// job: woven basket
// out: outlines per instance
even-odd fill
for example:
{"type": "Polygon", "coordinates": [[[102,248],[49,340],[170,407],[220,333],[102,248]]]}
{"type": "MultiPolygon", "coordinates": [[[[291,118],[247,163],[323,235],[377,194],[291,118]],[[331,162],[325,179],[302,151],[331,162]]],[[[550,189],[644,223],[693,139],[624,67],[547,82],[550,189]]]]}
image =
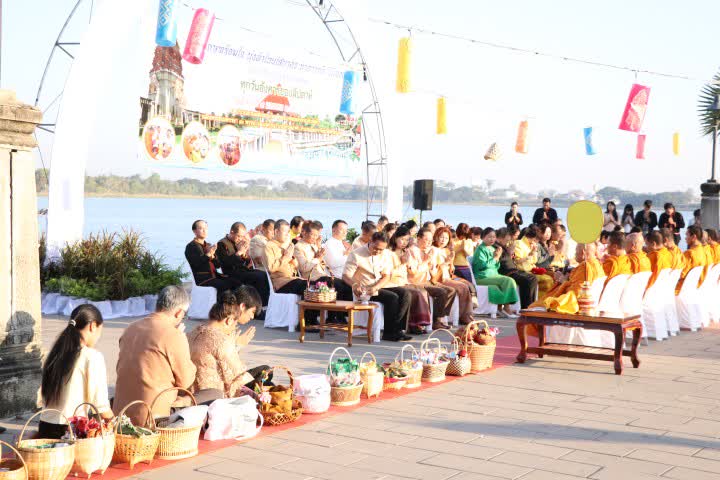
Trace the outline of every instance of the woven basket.
{"type": "Polygon", "coordinates": [[[304,300],[309,302],[322,303],[332,303],[336,302],[337,298],[337,292],[334,290],[323,292],[317,291],[313,291],[306,289],[304,292],[304,300]]]}
{"type": "MultiPolygon", "coordinates": [[[[198,445],[200,434],[203,424],[191,427],[175,428],[167,428],[169,417],[162,417],[155,420],[160,439],[156,455],[157,459],[168,460],[177,460],[191,457],[198,454],[198,445]]],[[[160,392],[153,401],[150,408],[152,410],[158,398],[168,391],[182,391],[188,394],[192,401],[193,405],[197,405],[196,400],[192,393],[185,389],[177,387],[171,387],[160,392]]]]}
{"type": "Polygon", "coordinates": [[[373,396],[378,397],[383,390],[384,378],[383,373],[377,370],[377,361],[375,356],[370,352],[365,352],[361,358],[359,363],[361,368],[361,377],[363,384],[362,394],[369,398],[373,396]],[[375,365],[374,371],[362,371],[363,361],[366,355],[370,355],[372,358],[375,365]]]}
{"type": "Polygon", "coordinates": [[[151,464],[159,445],[160,439],[160,435],[157,431],[150,407],[143,400],[136,400],[126,405],[118,415],[118,420],[116,430],[116,438],[113,459],[113,463],[128,463],[131,470],[133,469],[135,464],[141,462],[145,462],[151,464]],[[146,425],[153,433],[149,435],[144,435],[137,437],[120,433],[120,420],[129,407],[136,404],[141,404],[145,406],[147,410],[146,425]]]}
{"type": "MultiPolygon", "coordinates": [[[[100,435],[92,438],[76,439],[75,448],[75,459],[70,473],[76,476],[81,475],[90,477],[92,473],[99,471],[102,476],[112,461],[115,443],[115,435],[114,431],[105,430],[102,418],[100,418],[100,435]]],[[[75,410],[73,416],[77,415],[77,412],[80,407],[87,405],[99,416],[99,412],[93,404],[85,402],[78,405],[75,410]]]]}
{"type": "MultiPolygon", "coordinates": [[[[300,418],[303,412],[302,404],[293,394],[292,407],[291,412],[287,413],[267,412],[262,412],[262,404],[260,405],[265,427],[266,426],[275,426],[293,422],[300,418]]],[[[294,391],[294,379],[291,371],[287,367],[281,366],[274,366],[269,370],[284,369],[288,376],[290,384],[290,388],[294,391]]],[[[267,391],[272,387],[265,386],[261,383],[257,382],[262,391],[267,391]]]]}
{"type": "MultiPolygon", "coordinates": [[[[446,377],[446,373],[449,363],[448,361],[442,361],[436,364],[423,364],[422,381],[432,383],[444,381],[446,377]]],[[[429,343],[437,343],[436,352],[441,354],[442,347],[439,339],[435,338],[427,338],[421,345],[421,353],[424,351],[430,351],[429,343]]]]}
{"type": "MultiPolygon", "coordinates": [[[[408,373],[408,377],[404,387],[409,389],[421,387],[422,379],[423,368],[421,367],[414,369],[411,368],[407,369],[408,373]]],[[[399,354],[399,358],[401,364],[404,364],[405,361],[404,356],[404,351],[409,348],[414,353],[410,356],[412,360],[413,356],[419,358],[417,350],[411,344],[407,344],[403,346],[399,354]]],[[[396,362],[398,359],[398,357],[396,356],[396,362]]]]}
{"type": "MultiPolygon", "coordinates": [[[[363,390],[363,383],[361,382],[360,384],[352,386],[335,387],[331,385],[330,395],[331,393],[331,405],[336,406],[350,406],[358,404],[360,401],[360,397],[363,390]]],[[[348,358],[353,359],[347,349],[343,347],[337,347],[331,354],[328,361],[328,371],[330,371],[330,366],[335,353],[341,350],[346,354],[348,358]]]]}
{"type": "Polygon", "coordinates": [[[6,471],[0,471],[0,480],[27,480],[28,476],[28,470],[21,454],[10,444],[0,440],[0,468],[8,470],[6,471]],[[16,458],[2,458],[2,445],[9,447],[14,453],[16,458]]]}
{"type": "Polygon", "coordinates": [[[455,354],[455,358],[450,359],[446,372],[446,375],[455,376],[463,376],[471,372],[471,360],[467,357],[459,357],[459,343],[457,338],[450,330],[444,329],[439,329],[432,332],[428,338],[433,338],[433,335],[439,332],[443,332],[450,336],[452,340],[451,344],[455,354]]]}
{"type": "Polygon", "coordinates": [[[476,373],[492,367],[496,348],[496,344],[490,345],[479,345],[470,338],[469,339],[470,326],[474,324],[484,324],[485,328],[489,329],[489,326],[485,320],[472,321],[466,326],[464,344],[468,357],[471,361],[471,372],[476,373]]]}
{"type": "Polygon", "coordinates": [[[403,377],[405,378],[400,377],[392,378],[384,377],[384,381],[383,388],[384,390],[397,391],[403,389],[406,385],[408,377],[403,377]]]}
{"type": "Polygon", "coordinates": [[[27,470],[27,479],[32,480],[64,480],[69,473],[73,465],[75,457],[75,436],[69,428],[71,440],[56,440],[46,439],[22,440],[25,431],[32,420],[43,412],[52,411],[60,414],[67,423],[67,419],[59,410],[47,409],[36,413],[28,419],[20,434],[16,447],[23,459],[27,470]],[[66,447],[44,449],[32,448],[34,446],[52,444],[55,443],[68,443],[66,447]]]}

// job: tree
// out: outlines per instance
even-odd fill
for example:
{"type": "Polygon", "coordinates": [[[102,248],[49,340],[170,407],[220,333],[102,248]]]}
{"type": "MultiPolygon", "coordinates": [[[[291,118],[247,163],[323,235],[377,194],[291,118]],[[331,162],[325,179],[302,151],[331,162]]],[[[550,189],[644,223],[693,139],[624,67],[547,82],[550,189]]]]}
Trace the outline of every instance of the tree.
{"type": "Polygon", "coordinates": [[[705,136],[713,136],[716,126],[720,121],[720,111],[711,111],[710,109],[718,95],[720,95],[720,71],[713,78],[712,83],[705,85],[701,91],[698,106],[698,111],[700,119],[701,133],[705,136]]]}

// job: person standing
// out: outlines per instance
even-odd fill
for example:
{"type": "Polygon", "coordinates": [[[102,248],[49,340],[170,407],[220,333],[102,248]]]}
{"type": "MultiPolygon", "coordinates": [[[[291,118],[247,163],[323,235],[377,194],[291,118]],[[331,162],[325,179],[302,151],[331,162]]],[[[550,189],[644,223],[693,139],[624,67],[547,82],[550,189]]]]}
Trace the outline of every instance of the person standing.
{"type": "Polygon", "coordinates": [[[668,228],[673,234],[675,244],[678,245],[681,238],[680,230],[685,227],[685,222],[681,213],[676,211],[674,205],[668,202],[664,206],[664,213],[660,215],[658,223],[660,228],[668,228]]]}
{"type": "Polygon", "coordinates": [[[229,233],[217,243],[216,255],[222,268],[223,273],[226,274],[241,284],[249,285],[255,288],[261,296],[263,306],[267,306],[269,297],[269,287],[266,275],[263,271],[253,269],[253,263],[249,255],[249,248],[251,240],[247,237],[247,231],[245,225],[241,222],[235,222],[232,225],[229,233]]]}
{"type": "Polygon", "coordinates": [[[401,287],[387,287],[391,279],[391,263],[387,254],[388,239],[383,232],[375,232],[368,244],[354,250],[349,254],[343,274],[343,281],[347,284],[359,288],[354,292],[359,295],[361,289],[369,292],[371,301],[375,301],[383,304],[384,314],[384,329],[382,339],[388,341],[409,341],[413,338],[406,334],[404,329],[409,317],[411,302],[411,294],[401,287]]]}
{"type": "Polygon", "coordinates": [[[217,245],[210,244],[206,241],[208,230],[207,222],[203,220],[196,220],[192,225],[192,230],[195,235],[194,239],[186,245],[185,252],[185,256],[190,266],[194,279],[196,285],[214,287],[220,293],[240,285],[240,282],[236,281],[224,273],[219,273],[217,269],[222,267],[216,254],[217,250],[217,245]]]}
{"type": "Polygon", "coordinates": [[[509,227],[513,225],[518,227],[523,224],[523,220],[522,215],[519,211],[518,202],[512,201],[510,211],[506,212],[504,221],[506,226],[509,227]]]}
{"type": "Polygon", "coordinates": [[[553,224],[559,218],[555,209],[551,207],[551,199],[546,197],[542,200],[543,206],[536,210],[533,216],[533,223],[537,225],[542,223],[546,223],[553,224]]]}
{"type": "Polygon", "coordinates": [[[616,205],[613,201],[609,201],[606,206],[606,210],[604,214],[604,221],[603,230],[611,232],[615,231],[618,226],[622,226],[616,209],[616,205]]]}
{"type": "Polygon", "coordinates": [[[622,215],[621,222],[625,234],[631,233],[631,231],[635,226],[635,218],[634,209],[631,204],[626,204],[622,215]]]}
{"type": "Polygon", "coordinates": [[[658,225],[657,215],[652,210],[652,201],[648,199],[649,200],[645,200],[643,210],[637,213],[635,217],[634,225],[642,229],[643,236],[647,236],[647,234],[653,231],[658,225]]]}

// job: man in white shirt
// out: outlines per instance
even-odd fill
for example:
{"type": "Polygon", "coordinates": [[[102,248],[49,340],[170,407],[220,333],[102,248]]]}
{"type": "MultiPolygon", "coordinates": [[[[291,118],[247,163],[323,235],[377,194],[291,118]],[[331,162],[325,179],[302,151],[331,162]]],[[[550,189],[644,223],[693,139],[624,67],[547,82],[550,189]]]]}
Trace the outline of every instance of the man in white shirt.
{"type": "Polygon", "coordinates": [[[346,240],[348,229],[347,223],[343,220],[336,220],[332,225],[332,237],[325,242],[325,262],[333,277],[341,279],[347,258],[352,249],[350,244],[346,240]]]}

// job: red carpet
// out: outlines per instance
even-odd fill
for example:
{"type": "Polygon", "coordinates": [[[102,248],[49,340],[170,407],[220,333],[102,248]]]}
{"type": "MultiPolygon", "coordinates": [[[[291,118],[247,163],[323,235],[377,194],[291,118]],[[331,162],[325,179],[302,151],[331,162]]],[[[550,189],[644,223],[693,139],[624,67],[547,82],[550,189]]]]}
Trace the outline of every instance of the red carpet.
{"type": "MultiPolygon", "coordinates": [[[[335,415],[351,411],[369,404],[380,402],[412,394],[413,392],[431,388],[456,380],[462,377],[447,377],[446,381],[434,383],[423,383],[420,387],[413,389],[404,389],[397,392],[385,391],[378,397],[370,399],[362,399],[358,405],[347,407],[331,407],[328,412],[321,414],[304,414],[296,422],[278,426],[264,427],[258,435],[252,439],[241,441],[232,440],[216,441],[212,442],[203,440],[199,440],[199,454],[208,453],[234,445],[252,441],[262,436],[313,423],[335,415]]],[[[144,463],[136,464],[132,471],[127,464],[111,465],[104,475],[95,474],[92,476],[106,480],[110,480],[126,478],[140,473],[183,461],[174,461],[154,460],[150,466],[144,463]]],[[[493,368],[491,370],[514,363],[519,347],[516,335],[498,339],[493,368]]],[[[78,478],[69,475],[68,480],[78,478]]]]}

